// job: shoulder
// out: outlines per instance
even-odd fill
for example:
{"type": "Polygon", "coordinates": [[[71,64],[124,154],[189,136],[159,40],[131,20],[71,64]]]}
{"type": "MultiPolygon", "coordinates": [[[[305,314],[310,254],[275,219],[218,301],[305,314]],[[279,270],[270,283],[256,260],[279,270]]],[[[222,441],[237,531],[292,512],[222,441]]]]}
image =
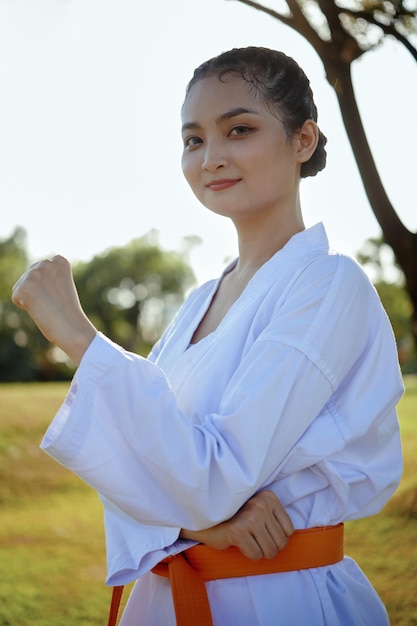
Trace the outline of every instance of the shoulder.
{"type": "Polygon", "coordinates": [[[359,263],[352,258],[330,250],[328,251],[321,251],[306,263],[294,281],[291,290],[294,294],[301,293],[306,299],[315,301],[323,307],[330,306],[337,309],[349,303],[350,307],[354,304],[361,307],[366,305],[370,301],[379,301],[377,293],[370,280],[359,263]]]}
{"type": "Polygon", "coordinates": [[[297,282],[294,286],[295,293],[310,294],[306,298],[307,306],[315,305],[315,314],[312,326],[320,327],[320,333],[331,326],[347,332],[356,332],[358,336],[375,321],[371,314],[386,316],[378,295],[373,285],[361,266],[352,258],[329,250],[328,254],[321,254],[314,258],[310,264],[305,267],[297,282]]]}
{"type": "Polygon", "coordinates": [[[269,323],[262,334],[262,339],[273,340],[294,348],[304,354],[322,370],[334,385],[369,346],[372,341],[392,343],[392,334],[389,322],[375,289],[361,267],[354,259],[332,251],[320,250],[306,261],[290,279],[285,294],[276,299],[269,323]]]}
{"type": "Polygon", "coordinates": [[[327,280],[327,289],[322,291],[315,315],[303,338],[303,348],[315,361],[320,362],[327,371],[329,377],[333,377],[334,384],[342,379],[354,364],[375,362],[379,357],[391,362],[396,366],[395,347],[395,340],[389,320],[373,285],[361,266],[352,258],[339,254],[329,254],[327,259],[317,259],[317,268],[311,268],[327,280]]]}
{"type": "Polygon", "coordinates": [[[368,299],[376,297],[376,292],[368,277],[358,263],[351,258],[332,251],[320,250],[299,264],[288,278],[284,297],[276,301],[281,314],[285,310],[302,313],[304,311],[308,317],[318,315],[322,316],[331,311],[334,315],[341,308],[355,304],[360,307],[364,306],[368,299]]]}
{"type": "Polygon", "coordinates": [[[323,225],[320,223],[295,235],[288,243],[281,253],[271,260],[272,264],[276,264],[280,276],[284,273],[286,277],[286,294],[294,296],[298,295],[306,300],[312,299],[318,302],[321,298],[330,297],[336,291],[342,292],[354,287],[366,291],[372,291],[373,287],[365,273],[357,261],[330,248],[326,232],[323,225]]]}

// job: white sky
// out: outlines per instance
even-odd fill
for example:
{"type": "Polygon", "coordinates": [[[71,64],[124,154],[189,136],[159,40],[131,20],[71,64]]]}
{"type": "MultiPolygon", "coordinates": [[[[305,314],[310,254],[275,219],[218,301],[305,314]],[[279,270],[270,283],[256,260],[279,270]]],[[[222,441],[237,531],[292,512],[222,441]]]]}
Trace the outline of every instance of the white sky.
{"type": "MultiPolygon", "coordinates": [[[[7,238],[18,224],[27,230],[29,251],[33,259],[61,252],[72,260],[86,260],[112,246],[121,246],[153,229],[159,230],[161,246],[177,250],[184,235],[199,235],[204,243],[193,251],[190,260],[199,281],[215,276],[222,270],[225,258],[237,255],[233,225],[202,208],[189,190],[181,174],[180,110],[185,87],[195,66],[210,57],[232,47],[259,45],[280,49],[296,59],[309,76],[319,111],[319,122],[328,139],[328,166],[321,174],[302,183],[302,206],[307,226],[324,220],[333,248],[353,255],[367,238],[381,233],[364,193],[339,112],[335,95],[325,79],[323,67],[315,52],[302,37],[270,17],[234,1],[221,0],[0,0],[0,239],[7,238]]],[[[354,65],[354,82],[364,123],[385,188],[407,228],[417,230],[416,191],[416,133],[417,66],[408,53],[392,41],[365,56],[354,65]]]]}

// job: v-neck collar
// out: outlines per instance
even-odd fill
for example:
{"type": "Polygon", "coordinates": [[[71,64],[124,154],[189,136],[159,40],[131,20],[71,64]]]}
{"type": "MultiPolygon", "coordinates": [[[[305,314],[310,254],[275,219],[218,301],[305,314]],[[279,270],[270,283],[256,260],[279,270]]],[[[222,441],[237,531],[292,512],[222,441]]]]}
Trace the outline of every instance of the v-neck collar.
{"type": "Polygon", "coordinates": [[[258,269],[250,279],[240,295],[230,307],[215,329],[196,343],[190,343],[193,335],[206,314],[225,275],[236,267],[238,258],[232,261],[213,284],[196,317],[196,323],[186,349],[192,349],[202,342],[211,337],[215,340],[218,331],[225,331],[236,322],[241,312],[263,292],[273,284],[283,270],[295,261],[299,262],[301,251],[303,257],[320,249],[328,249],[328,241],[323,225],[320,223],[296,234],[279,250],[258,269]]]}
{"type": "Polygon", "coordinates": [[[191,308],[186,308],[184,314],[178,321],[175,331],[171,337],[166,355],[162,349],[160,357],[161,366],[167,373],[184,358],[189,365],[198,361],[210,349],[213,344],[221,339],[233,325],[238,324],[240,318],[247,308],[273,285],[281,276],[290,274],[293,265],[295,273],[302,260],[309,256],[315,256],[319,250],[328,250],[328,241],[323,225],[319,223],[314,226],[294,235],[288,242],[257,270],[240,295],[226,313],[215,329],[196,343],[191,343],[191,339],[206,313],[225,274],[231,271],[239,259],[234,260],[227,266],[218,279],[209,282],[199,288],[200,296],[191,308]]]}

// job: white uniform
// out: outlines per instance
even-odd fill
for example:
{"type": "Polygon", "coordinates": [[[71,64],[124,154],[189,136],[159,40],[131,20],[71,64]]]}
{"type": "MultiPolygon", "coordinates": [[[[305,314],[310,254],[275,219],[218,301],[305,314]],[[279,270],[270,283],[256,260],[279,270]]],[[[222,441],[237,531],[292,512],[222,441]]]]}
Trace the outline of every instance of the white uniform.
{"type": "MultiPolygon", "coordinates": [[[[179,528],[203,529],[231,517],[256,491],[266,486],[274,490],[298,529],[332,524],[376,514],[396,488],[403,468],[396,405],[403,391],[392,330],[375,291],[358,265],[352,259],[330,252],[322,224],[298,234],[260,268],[215,331],[193,346],[189,343],[220,282],[212,281],[194,291],[147,360],[127,352],[98,334],[84,356],[66,400],[46,434],[41,447],[99,491],[105,508],[108,584],[123,584],[139,577],[120,625],[125,626],[175,626],[169,581],[147,572],[157,561],[192,544],[178,539],[179,528]]],[[[310,570],[209,582],[207,586],[215,626],[339,626],[382,626],[388,623],[384,607],[358,566],[348,557],[338,564],[310,570]]]]}

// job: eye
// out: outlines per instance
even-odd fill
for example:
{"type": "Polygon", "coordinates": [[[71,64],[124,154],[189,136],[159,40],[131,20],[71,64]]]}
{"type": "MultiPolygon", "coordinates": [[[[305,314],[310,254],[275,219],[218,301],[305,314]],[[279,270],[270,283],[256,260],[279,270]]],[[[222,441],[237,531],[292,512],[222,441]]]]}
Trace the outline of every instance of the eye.
{"type": "Polygon", "coordinates": [[[191,150],[204,142],[202,140],[200,137],[196,136],[190,136],[184,138],[184,147],[187,149],[191,150]]]}
{"type": "Polygon", "coordinates": [[[239,126],[235,126],[230,132],[229,135],[235,136],[239,136],[244,135],[249,133],[254,129],[252,128],[247,126],[241,125],[237,125],[239,126]]]}

